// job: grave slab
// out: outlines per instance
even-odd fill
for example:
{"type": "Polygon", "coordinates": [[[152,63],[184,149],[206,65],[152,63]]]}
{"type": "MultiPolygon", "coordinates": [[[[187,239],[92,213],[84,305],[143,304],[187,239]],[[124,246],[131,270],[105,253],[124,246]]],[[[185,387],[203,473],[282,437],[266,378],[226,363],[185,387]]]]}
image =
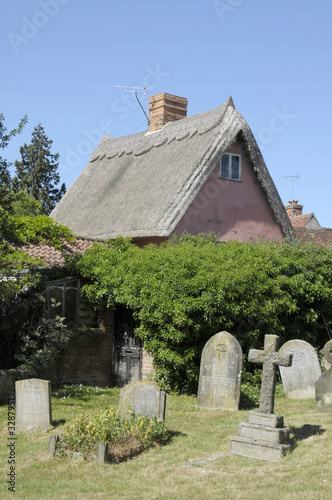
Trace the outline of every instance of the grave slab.
{"type": "Polygon", "coordinates": [[[160,420],[165,420],[166,400],[166,393],[160,389],[157,385],[148,381],[135,381],[123,387],[120,392],[119,408],[126,413],[129,407],[137,414],[150,417],[156,417],[160,420]]]}
{"type": "MultiPolygon", "coordinates": [[[[315,385],[315,395],[316,401],[315,412],[322,413],[332,413],[332,367],[330,367],[327,372],[324,372],[317,381],[315,385]]],[[[328,363],[332,363],[332,339],[325,344],[323,351],[324,356],[328,363]]]]}
{"type": "Polygon", "coordinates": [[[321,370],[317,352],[311,344],[302,340],[295,339],[287,342],[280,348],[279,353],[292,355],[292,363],[290,367],[283,366],[279,366],[280,374],[282,379],[284,390],[289,398],[297,399],[314,398],[315,396],[315,384],[321,375],[321,370]]]}
{"type": "Polygon", "coordinates": [[[16,427],[19,429],[31,429],[36,428],[47,429],[52,425],[51,406],[51,385],[50,381],[38,379],[26,379],[26,380],[15,381],[16,399],[16,427]]]}
{"type": "Polygon", "coordinates": [[[224,331],[216,334],[207,342],[202,352],[200,368],[199,384],[196,404],[197,408],[216,410],[238,410],[239,407],[242,371],[242,350],[240,345],[236,338],[229,333],[224,331]]]}

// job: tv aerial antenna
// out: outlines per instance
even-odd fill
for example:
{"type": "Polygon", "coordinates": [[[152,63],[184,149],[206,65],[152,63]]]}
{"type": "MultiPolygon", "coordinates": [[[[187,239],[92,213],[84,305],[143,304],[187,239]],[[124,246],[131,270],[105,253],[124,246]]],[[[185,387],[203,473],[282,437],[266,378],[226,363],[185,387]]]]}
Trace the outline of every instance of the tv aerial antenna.
{"type": "Polygon", "coordinates": [[[296,179],[300,179],[300,175],[298,174],[291,176],[283,176],[283,178],[290,178],[292,181],[292,198],[291,202],[292,208],[292,215],[295,215],[294,206],[294,180],[296,179]]]}
{"type": "Polygon", "coordinates": [[[145,96],[148,90],[148,86],[146,81],[144,87],[134,86],[126,86],[114,85],[114,87],[121,88],[122,88],[127,92],[131,93],[135,93],[135,96],[147,120],[147,121],[149,127],[149,119],[138,97],[138,92],[141,91],[143,92],[143,96],[145,96]]]}

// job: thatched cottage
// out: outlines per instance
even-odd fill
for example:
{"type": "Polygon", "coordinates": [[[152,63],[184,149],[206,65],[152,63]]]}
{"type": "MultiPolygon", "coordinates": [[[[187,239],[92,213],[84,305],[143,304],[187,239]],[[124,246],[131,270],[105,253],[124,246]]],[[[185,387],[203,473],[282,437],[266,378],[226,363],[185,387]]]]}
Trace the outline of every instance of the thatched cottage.
{"type": "MultiPolygon", "coordinates": [[[[187,100],[170,94],[161,94],[150,98],[149,130],[126,137],[115,138],[105,134],[86,166],[51,214],[59,223],[68,226],[82,242],[93,239],[103,240],[122,236],[132,238],[140,247],[150,242],[159,243],[169,238],[172,233],[180,234],[185,231],[195,234],[212,231],[219,234],[220,241],[236,239],[241,241],[260,238],[280,241],[285,237],[292,238],[292,226],[254,137],[246,121],[236,110],[231,97],[218,108],[187,118],[187,100]]],[[[62,370],[63,381],[82,382],[93,384],[122,385],[131,380],[144,378],[152,368],[152,360],[134,335],[132,318],[129,312],[122,309],[100,312],[99,323],[86,304],[79,303],[78,280],[68,279],[50,284],[50,289],[65,305],[68,292],[77,300],[76,322],[91,323],[93,335],[74,343],[64,358],[62,370]]]]}

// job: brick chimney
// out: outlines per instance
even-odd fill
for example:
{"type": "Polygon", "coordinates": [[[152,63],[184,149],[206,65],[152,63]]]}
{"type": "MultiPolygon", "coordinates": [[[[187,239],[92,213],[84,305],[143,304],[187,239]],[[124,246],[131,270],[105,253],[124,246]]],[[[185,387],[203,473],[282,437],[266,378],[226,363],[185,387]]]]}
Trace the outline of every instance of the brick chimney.
{"type": "Polygon", "coordinates": [[[302,215],[303,205],[298,204],[298,200],[288,201],[289,204],[285,206],[286,211],[289,216],[298,216],[302,215]]]}
{"type": "Polygon", "coordinates": [[[179,120],[187,116],[187,107],[188,99],[165,93],[162,93],[151,97],[149,100],[149,131],[155,131],[159,130],[167,123],[179,120]]]}

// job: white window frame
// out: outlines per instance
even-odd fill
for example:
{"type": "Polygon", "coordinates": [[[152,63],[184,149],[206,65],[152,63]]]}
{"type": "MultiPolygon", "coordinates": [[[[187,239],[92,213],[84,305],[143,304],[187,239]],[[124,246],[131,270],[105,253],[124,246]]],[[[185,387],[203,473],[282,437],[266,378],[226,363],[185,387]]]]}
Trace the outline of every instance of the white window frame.
{"type": "Polygon", "coordinates": [[[219,178],[229,180],[240,182],[241,182],[241,155],[235,153],[225,152],[220,159],[219,178]],[[239,160],[239,178],[235,178],[232,176],[231,161],[232,157],[237,157],[239,160]],[[222,175],[222,161],[225,156],[228,156],[229,160],[228,167],[228,176],[222,175]]]}

